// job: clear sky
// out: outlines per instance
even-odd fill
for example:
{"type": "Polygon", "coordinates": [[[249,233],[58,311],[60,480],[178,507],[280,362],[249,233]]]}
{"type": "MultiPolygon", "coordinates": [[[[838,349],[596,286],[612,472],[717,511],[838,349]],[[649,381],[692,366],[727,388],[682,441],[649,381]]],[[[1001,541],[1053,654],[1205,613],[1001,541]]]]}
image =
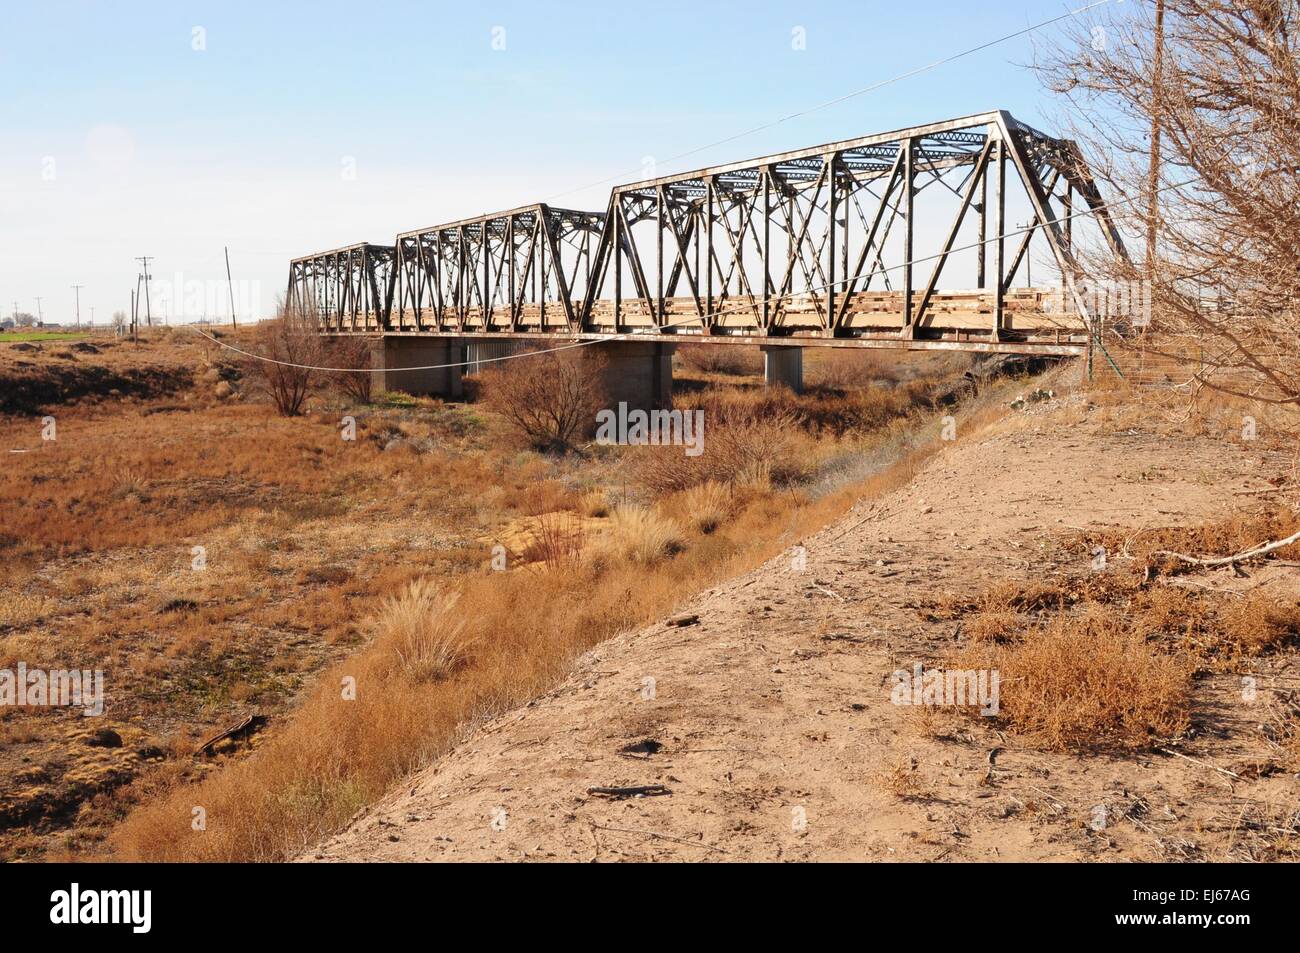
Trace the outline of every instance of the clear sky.
{"type": "Polygon", "coordinates": [[[82,320],[127,309],[143,254],[158,282],[201,281],[215,319],[226,306],[223,248],[227,244],[240,296],[269,314],[286,282],[289,258],[362,240],[388,243],[400,231],[544,200],[567,207],[604,209],[611,182],[641,179],[652,157],[657,175],[997,108],[1050,132],[1054,105],[1027,68],[1035,40],[1019,39],[670,164],[666,158],[802,110],[1062,13],[1070,6],[1050,0],[834,2],[803,0],[505,3],[362,0],[173,2],[0,1],[0,312],[35,311],[37,295],[46,320],[71,322],[76,284],[80,284],[82,320]]]}

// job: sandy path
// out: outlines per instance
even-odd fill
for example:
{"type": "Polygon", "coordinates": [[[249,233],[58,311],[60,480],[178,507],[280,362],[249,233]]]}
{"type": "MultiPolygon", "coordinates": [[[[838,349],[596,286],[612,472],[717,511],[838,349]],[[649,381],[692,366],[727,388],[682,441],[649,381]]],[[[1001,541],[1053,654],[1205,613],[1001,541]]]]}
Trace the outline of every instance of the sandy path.
{"type": "MultiPolygon", "coordinates": [[[[1019,416],[946,449],[911,484],[807,540],[807,571],[796,571],[788,554],[690,601],[681,611],[700,614],[700,624],[677,629],[660,624],[613,639],[585,657],[570,680],[548,695],[493,722],[302,859],[347,860],[698,860],[821,859],[1006,860],[1159,859],[1224,851],[1225,816],[1237,816],[1239,805],[1295,800],[1295,779],[1284,776],[1233,785],[1216,772],[1168,757],[1080,759],[1032,751],[980,727],[936,740],[918,729],[916,711],[889,702],[889,673],[937,657],[952,637],[953,623],[926,623],[914,605],[950,593],[973,593],[997,579],[1058,571],[1039,551],[1040,542],[1075,527],[1180,523],[1217,515],[1259,461],[1228,442],[1098,432],[1075,407],[1019,416]],[[672,794],[614,801],[585,793],[589,787],[664,784],[672,794]],[[915,759],[918,792],[908,795],[884,780],[890,769],[915,759]],[[1140,799],[1143,811],[1096,832],[1088,828],[1099,804],[1118,817],[1140,799]],[[1004,743],[992,784],[985,780],[989,749],[1004,743]],[[653,755],[621,750],[648,738],[663,746],[653,755]]],[[[1219,719],[1222,736],[1208,757],[1231,758],[1249,717],[1228,704],[1219,719]]]]}

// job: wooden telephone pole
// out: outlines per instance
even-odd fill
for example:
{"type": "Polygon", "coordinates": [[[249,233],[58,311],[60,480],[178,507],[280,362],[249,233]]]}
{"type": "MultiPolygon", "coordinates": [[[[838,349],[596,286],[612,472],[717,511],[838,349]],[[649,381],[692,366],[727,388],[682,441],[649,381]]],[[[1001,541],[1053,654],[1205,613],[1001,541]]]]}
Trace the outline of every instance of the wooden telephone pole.
{"type": "Polygon", "coordinates": [[[232,329],[237,328],[234,302],[233,297],[233,284],[231,278],[231,274],[228,250],[228,246],[223,246],[225,257],[228,281],[228,292],[230,301],[232,325],[232,329]]]}

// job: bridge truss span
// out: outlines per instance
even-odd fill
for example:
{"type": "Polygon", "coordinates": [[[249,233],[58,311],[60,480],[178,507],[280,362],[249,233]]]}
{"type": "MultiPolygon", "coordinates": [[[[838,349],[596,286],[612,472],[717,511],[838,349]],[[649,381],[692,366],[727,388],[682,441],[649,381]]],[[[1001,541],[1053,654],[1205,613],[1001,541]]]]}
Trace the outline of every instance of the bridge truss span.
{"type": "MultiPolygon", "coordinates": [[[[372,311],[358,314],[332,297],[320,313],[326,330],[449,335],[614,336],[908,347],[935,345],[997,350],[1080,348],[1087,340],[1090,315],[1077,283],[1075,214],[1086,212],[1097,235],[1121,255],[1124,248],[1076,145],[1045,135],[1001,110],[627,184],[613,189],[605,212],[582,212],[538,204],[397,235],[387,266],[344,285],[388,289],[372,311]],[[1025,286],[1035,253],[1060,276],[1060,289],[1025,286]]],[[[363,268],[381,257],[371,254],[291,268],[289,301],[321,299],[295,293],[295,282],[340,265],[363,268]]]]}

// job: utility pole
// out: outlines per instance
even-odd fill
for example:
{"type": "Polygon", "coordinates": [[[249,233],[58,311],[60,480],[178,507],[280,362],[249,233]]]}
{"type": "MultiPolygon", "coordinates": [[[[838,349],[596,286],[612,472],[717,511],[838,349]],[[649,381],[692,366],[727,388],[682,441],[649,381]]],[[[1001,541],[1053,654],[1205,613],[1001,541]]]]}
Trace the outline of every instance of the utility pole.
{"type": "Polygon", "coordinates": [[[80,329],[79,305],[79,292],[85,285],[75,284],[72,287],[76,294],[76,325],[77,329],[80,329]]]}
{"type": "Polygon", "coordinates": [[[232,330],[237,327],[236,322],[235,309],[233,297],[233,286],[232,282],[228,250],[228,246],[223,246],[225,254],[225,258],[228,280],[228,290],[230,301],[232,324],[232,330]]]}
{"type": "Polygon", "coordinates": [[[1154,50],[1151,107],[1150,151],[1149,157],[1146,261],[1147,281],[1153,281],[1156,261],[1158,225],[1158,201],[1161,149],[1160,113],[1161,109],[1161,89],[1163,78],[1165,0],[1156,0],[1154,28],[1154,50]]]}
{"type": "Polygon", "coordinates": [[[149,286],[150,276],[148,272],[148,262],[152,260],[152,256],[141,256],[136,259],[142,263],[147,325],[152,327],[149,291],[149,286]]]}
{"type": "Polygon", "coordinates": [[[42,297],[38,295],[35,299],[37,304],[38,311],[37,320],[38,327],[43,325],[43,313],[41,306],[42,297]]]}

